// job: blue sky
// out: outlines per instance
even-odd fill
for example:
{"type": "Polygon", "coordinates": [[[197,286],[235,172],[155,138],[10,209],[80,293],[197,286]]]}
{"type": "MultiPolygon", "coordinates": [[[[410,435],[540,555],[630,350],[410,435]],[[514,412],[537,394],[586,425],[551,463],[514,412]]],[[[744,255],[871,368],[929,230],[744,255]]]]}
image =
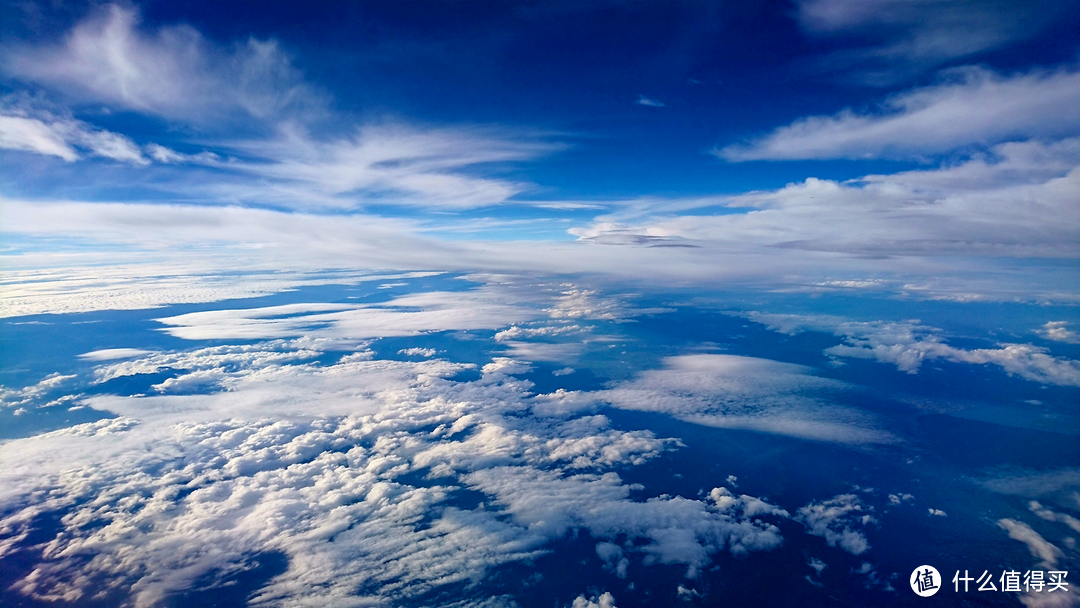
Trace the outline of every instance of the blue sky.
{"type": "Polygon", "coordinates": [[[159,261],[186,264],[425,269],[541,270],[640,275],[656,267],[677,278],[794,284],[885,279],[906,283],[933,277],[964,297],[1073,299],[1060,280],[1077,255],[1076,168],[1080,162],[1079,6],[1073,2],[997,3],[811,0],[787,3],[502,3],[496,2],[316,3],[301,10],[284,3],[6,4],[4,27],[0,196],[4,198],[5,265],[16,269],[56,265],[51,255],[64,254],[64,264],[159,261]]]}
{"type": "MultiPolygon", "coordinates": [[[[599,608],[644,604],[905,605],[908,572],[929,560],[945,575],[979,568],[1077,570],[1080,351],[1080,3],[1055,1],[823,0],[700,2],[206,2],[38,3],[0,0],[0,531],[0,602],[114,605],[452,605],[599,608]]],[[[994,596],[1031,605],[1079,599],[1075,580],[1070,593],[994,596]]]]}

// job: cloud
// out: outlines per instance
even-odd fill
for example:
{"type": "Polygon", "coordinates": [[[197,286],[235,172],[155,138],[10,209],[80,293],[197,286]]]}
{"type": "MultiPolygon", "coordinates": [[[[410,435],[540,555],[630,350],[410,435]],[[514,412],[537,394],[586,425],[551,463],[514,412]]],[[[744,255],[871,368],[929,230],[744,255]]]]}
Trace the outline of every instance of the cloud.
{"type": "Polygon", "coordinates": [[[639,96],[635,103],[642,106],[659,108],[666,107],[666,104],[657,100],[648,97],[644,95],[639,95],[639,96]]]}
{"type": "Polygon", "coordinates": [[[116,348],[112,349],[105,349],[92,351],[78,355],[78,358],[93,361],[102,361],[135,357],[151,354],[153,352],[148,350],[129,348],[116,348]]]}
{"type": "Polygon", "coordinates": [[[934,516],[946,517],[947,515],[945,511],[939,509],[929,508],[928,511],[929,515],[934,516]]]}
{"type": "Polygon", "coordinates": [[[1074,68],[1049,72],[1039,71],[1003,76],[982,67],[952,69],[940,83],[899,93],[886,100],[876,112],[856,112],[848,109],[834,115],[803,118],[764,137],[745,144],[730,145],[717,151],[717,156],[729,161],[853,158],[914,158],[945,153],[974,145],[985,146],[1007,141],[1034,138],[1061,138],[1075,135],[1080,128],[1080,119],[1068,110],[1080,104],[1080,71],[1074,68]]]}
{"type": "Polygon", "coordinates": [[[853,494],[843,494],[821,502],[812,503],[799,509],[793,519],[805,525],[809,533],[824,538],[829,546],[838,547],[854,555],[859,555],[871,548],[864,533],[852,526],[862,526],[877,521],[869,514],[870,508],[866,508],[858,497],[853,494]]]}
{"type": "Polygon", "coordinates": [[[137,145],[125,136],[93,127],[83,122],[68,118],[48,117],[43,120],[35,117],[6,114],[0,116],[0,148],[27,151],[49,156],[56,156],[70,162],[81,159],[77,149],[84,150],[92,155],[140,166],[150,164],[137,145]]]}
{"type": "Polygon", "coordinates": [[[216,48],[189,26],[166,26],[153,33],[141,30],[136,10],[110,4],[75,26],[60,44],[11,43],[3,58],[3,70],[14,78],[45,85],[66,94],[78,103],[106,103],[122,108],[205,125],[215,120],[238,114],[246,118],[273,119],[286,111],[314,113],[321,112],[322,96],[305,82],[275,41],[260,41],[253,38],[230,49],[216,48]]]}
{"type": "Polygon", "coordinates": [[[1049,321],[1036,332],[1045,339],[1075,344],[1080,344],[1080,333],[1068,329],[1069,322],[1063,321],[1049,321]]]}
{"type": "Polygon", "coordinates": [[[801,29],[814,39],[828,39],[842,48],[813,58],[804,68],[864,84],[889,85],[909,78],[948,62],[1006,46],[1031,37],[1060,18],[1063,7],[1056,2],[1035,2],[1022,5],[972,2],[881,0],[868,4],[857,0],[805,0],[798,3],[796,16],[801,29]]]}
{"type": "Polygon", "coordinates": [[[896,365],[897,369],[912,374],[917,373],[923,362],[941,359],[956,363],[989,364],[999,366],[1010,375],[1014,374],[1030,381],[1063,386],[1080,386],[1080,361],[1050,356],[1047,349],[1028,344],[1001,344],[999,348],[962,349],[947,345],[937,333],[941,330],[912,321],[894,322],[856,322],[833,316],[772,314],[752,312],[740,315],[780,333],[794,334],[804,330],[828,332],[844,338],[845,343],[824,349],[824,353],[831,356],[871,359],[896,365]]]}
{"type": "Polygon", "coordinates": [[[7,149],[30,151],[40,154],[56,156],[70,162],[78,159],[78,153],[54,130],[40,120],[15,116],[0,116],[0,147],[7,149]]]}
{"type": "Polygon", "coordinates": [[[1008,532],[1009,537],[1025,544],[1033,556],[1041,560],[1040,565],[1052,569],[1056,567],[1057,561],[1063,554],[1057,547],[1047,541],[1027,524],[1013,519],[1005,518],[998,520],[997,526],[1008,532]]]}
{"type": "Polygon", "coordinates": [[[783,509],[756,498],[716,488],[705,501],[665,496],[636,500],[612,468],[641,465],[676,445],[645,431],[616,431],[603,416],[528,417],[533,401],[529,383],[513,377],[528,368],[505,358],[483,366],[480,379],[462,382],[447,379],[472,366],[437,360],[412,362],[375,359],[364,347],[333,362],[319,362],[326,342],[304,336],[296,340],[207,347],[104,362],[96,371],[97,382],[168,368],[186,370],[152,396],[94,396],[86,403],[119,416],[0,444],[0,504],[1,556],[23,551],[34,520],[42,514],[63,513],[56,536],[23,556],[34,565],[11,589],[34,599],[75,601],[106,585],[130,594],[133,606],[151,606],[209,576],[224,576],[252,567],[252,557],[272,550],[288,557],[287,569],[253,594],[252,605],[293,603],[301,598],[327,605],[343,600],[412,603],[452,589],[456,599],[480,593],[475,586],[496,566],[535,559],[573,530],[586,529],[600,542],[637,539],[619,560],[684,565],[692,577],[719,551],[741,553],[773,549],[782,542],[778,529],[762,518],[788,516],[783,509]],[[212,376],[220,392],[184,394],[184,377],[212,376]],[[483,503],[468,508],[455,499],[465,490],[483,492],[483,503]]]}
{"type": "Polygon", "coordinates": [[[215,186],[218,196],[241,195],[246,200],[268,199],[286,206],[351,207],[366,204],[394,204],[430,207],[471,208],[507,203],[514,196],[530,188],[529,184],[482,176],[478,170],[485,165],[501,162],[532,159],[555,150],[561,146],[547,142],[543,134],[510,132],[487,128],[467,128],[420,129],[401,124],[371,124],[329,140],[314,138],[302,127],[294,123],[284,123],[273,138],[230,142],[224,147],[249,159],[229,164],[230,171],[269,180],[276,186],[242,194],[244,188],[251,189],[250,179],[237,186],[220,179],[215,186]]]}
{"type": "Polygon", "coordinates": [[[888,433],[878,430],[871,419],[858,411],[829,403],[824,397],[845,387],[842,383],[810,375],[809,368],[765,359],[728,355],[689,355],[665,358],[663,369],[640,372],[635,379],[618,384],[614,388],[597,393],[598,398],[614,407],[623,409],[664,412],[684,421],[711,427],[757,431],[811,440],[847,443],[888,443],[895,440],[888,433]]]}
{"type": "MultiPolygon", "coordinates": [[[[705,199],[639,201],[572,232],[590,242],[612,231],[621,237],[630,234],[689,243],[714,256],[740,255],[738,266],[763,269],[773,264],[795,264],[795,257],[813,251],[839,254],[820,259],[820,268],[831,272],[803,288],[819,290],[865,286],[867,274],[853,274],[856,263],[878,268],[872,276],[893,278],[876,284],[880,288],[931,297],[976,298],[994,292],[991,279],[976,279],[999,257],[1060,259],[1080,256],[1080,214],[1080,140],[1072,138],[1049,144],[1032,141],[997,145],[988,153],[952,166],[886,175],[870,175],[844,182],[811,178],[774,190],[705,199]],[[935,263],[937,257],[947,281],[930,279],[936,273],[922,265],[935,263]],[[979,256],[978,266],[965,270],[965,256],[979,256]]],[[[692,255],[693,249],[651,247],[673,258],[692,255]]],[[[622,245],[620,251],[645,246],[622,245]]],[[[1063,276],[1055,285],[1068,282],[1063,276]]]]}
{"type": "Polygon", "coordinates": [[[615,602],[613,595],[609,592],[604,592],[599,597],[593,596],[587,599],[583,594],[574,599],[571,608],[617,608],[615,602]]]}
{"type": "Polygon", "coordinates": [[[296,304],[259,308],[206,311],[156,319],[167,327],[163,330],[174,336],[190,340],[211,339],[264,339],[302,336],[348,340],[393,336],[407,336],[427,332],[479,329],[493,329],[533,319],[541,315],[538,310],[516,305],[501,290],[481,288],[467,292],[431,292],[401,296],[381,305],[318,304],[296,304]]]}
{"type": "Polygon", "coordinates": [[[1029,510],[1039,517],[1045,520],[1063,523],[1076,532],[1080,534],[1080,520],[1072,516],[1065,513],[1057,513],[1035,501],[1029,501],[1029,510]]]}

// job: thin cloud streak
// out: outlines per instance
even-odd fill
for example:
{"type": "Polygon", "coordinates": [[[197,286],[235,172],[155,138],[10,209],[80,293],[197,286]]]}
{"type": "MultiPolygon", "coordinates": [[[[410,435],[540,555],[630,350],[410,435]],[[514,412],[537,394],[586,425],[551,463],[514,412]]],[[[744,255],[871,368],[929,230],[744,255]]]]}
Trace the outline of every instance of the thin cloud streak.
{"type": "Polygon", "coordinates": [[[878,112],[858,112],[848,109],[831,116],[814,116],[803,118],[748,143],[730,145],[715,151],[716,156],[728,161],[825,159],[848,158],[915,158],[948,152],[972,145],[989,145],[1012,139],[1053,138],[1074,135],[1080,127],[1080,118],[1073,109],[1080,106],[1080,72],[1075,67],[1052,72],[1039,71],[1007,76],[979,67],[958,68],[947,72],[942,83],[900,93],[886,100],[878,112]]]}

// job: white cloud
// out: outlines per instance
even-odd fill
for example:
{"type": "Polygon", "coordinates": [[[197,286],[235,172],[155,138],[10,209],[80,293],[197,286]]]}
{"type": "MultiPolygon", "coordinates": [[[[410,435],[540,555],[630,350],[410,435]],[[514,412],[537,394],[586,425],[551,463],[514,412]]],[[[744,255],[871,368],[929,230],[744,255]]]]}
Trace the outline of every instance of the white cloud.
{"type": "Polygon", "coordinates": [[[639,95],[639,96],[635,103],[642,106],[659,108],[666,107],[666,104],[662,102],[644,95],[639,95]]]}
{"type": "Polygon", "coordinates": [[[186,339],[261,339],[303,336],[349,340],[394,336],[407,336],[422,333],[454,330],[493,329],[533,319],[541,315],[539,310],[517,305],[503,292],[487,287],[464,292],[431,292],[402,296],[379,305],[317,304],[297,304],[257,308],[220,310],[191,313],[157,320],[167,326],[164,330],[174,336],[186,339]]]}
{"type": "Polygon", "coordinates": [[[79,158],[78,153],[53,129],[48,125],[37,119],[4,115],[0,117],[0,148],[29,151],[47,155],[57,156],[67,161],[74,161],[79,158]]]}
{"type": "Polygon", "coordinates": [[[863,84],[888,85],[910,78],[949,61],[997,48],[1034,36],[1043,28],[1055,22],[1062,6],[1055,2],[1031,2],[1019,5],[941,0],[908,1],[904,0],[879,0],[867,3],[856,0],[805,0],[798,3],[797,19],[802,30],[814,38],[828,38],[842,47],[813,59],[806,68],[863,84]]]}
{"type": "Polygon", "coordinates": [[[1001,344],[999,348],[961,349],[946,344],[933,327],[921,325],[918,321],[888,322],[858,322],[825,315],[795,315],[752,312],[742,315],[775,331],[791,334],[806,330],[828,332],[844,338],[845,343],[825,349],[824,353],[831,356],[871,359],[896,365],[898,369],[912,374],[917,373],[923,362],[941,359],[957,363],[998,365],[1005,371],[1031,381],[1062,386],[1080,386],[1080,361],[1050,356],[1046,349],[1027,344],[1001,344]]]}
{"type": "Polygon", "coordinates": [[[799,509],[794,519],[805,525],[809,533],[824,538],[829,546],[838,547],[854,555],[859,555],[868,550],[870,546],[863,532],[854,528],[876,522],[869,513],[871,509],[864,506],[860,499],[855,494],[843,494],[821,502],[814,502],[799,509]]]}
{"type": "Polygon", "coordinates": [[[877,112],[856,112],[848,109],[834,115],[803,118],[764,137],[745,144],[731,145],[716,151],[720,157],[730,161],[847,158],[909,158],[943,153],[973,145],[988,145],[1010,140],[1075,136],[1080,127],[1080,119],[1070,109],[1080,105],[1080,71],[1073,69],[1002,76],[983,68],[969,67],[949,71],[941,83],[900,93],[886,100],[877,112]]]}
{"type": "Polygon", "coordinates": [[[845,387],[843,383],[810,375],[809,368],[770,360],[738,356],[708,354],[665,358],[663,369],[640,372],[634,379],[597,393],[597,397],[615,407],[625,409],[664,412],[685,421],[706,426],[764,432],[812,440],[848,443],[887,443],[895,440],[890,434],[877,429],[871,418],[856,410],[832,404],[824,397],[845,387]]]}
{"type": "MultiPolygon", "coordinates": [[[[390,277],[415,278],[437,275],[439,272],[417,272],[389,275],[358,271],[290,272],[287,267],[250,271],[217,269],[205,262],[190,262],[183,264],[145,262],[117,263],[89,266],[57,267],[53,258],[54,263],[42,268],[3,271],[4,298],[0,299],[0,316],[7,317],[48,313],[58,314],[102,310],[123,310],[156,308],[170,304],[203,302],[264,296],[308,285],[353,284],[386,279],[390,277]]],[[[76,221],[87,217],[76,214],[76,221]]]]}
{"type": "Polygon", "coordinates": [[[437,353],[437,350],[429,348],[412,347],[411,348],[401,349],[397,353],[409,356],[434,357],[437,353]]]}
{"type": "Polygon", "coordinates": [[[103,361],[116,359],[129,358],[151,354],[153,352],[148,350],[129,348],[115,348],[113,349],[105,349],[92,351],[78,355],[80,359],[95,361],[103,361]]]}
{"type": "Polygon", "coordinates": [[[43,155],[56,156],[70,162],[80,158],[76,148],[84,150],[93,155],[136,165],[147,165],[150,161],[144,157],[137,145],[124,135],[96,128],[78,120],[48,116],[43,119],[27,116],[5,114],[0,116],[0,148],[28,151],[43,155]]]}
{"type": "Polygon", "coordinates": [[[1042,505],[1036,501],[1029,501],[1029,510],[1039,517],[1045,520],[1063,523],[1076,532],[1080,533],[1080,520],[1066,513],[1058,513],[1042,505]]]}
{"type": "Polygon", "coordinates": [[[371,124],[331,140],[316,139],[296,123],[283,123],[273,138],[230,142],[223,147],[252,160],[238,161],[228,164],[229,170],[248,178],[237,184],[219,178],[203,190],[218,199],[241,196],[244,201],[264,203],[269,200],[288,207],[355,207],[368,204],[456,208],[472,208],[507,203],[514,196],[530,188],[529,184],[482,176],[476,169],[490,163],[531,159],[559,148],[545,141],[543,134],[526,134],[467,127],[422,130],[402,124],[371,124]],[[270,181],[269,187],[250,182],[250,176],[270,181]]]}
{"type": "Polygon", "coordinates": [[[1007,518],[998,520],[997,525],[1008,533],[1009,537],[1025,544],[1033,556],[1041,560],[1040,565],[1051,569],[1056,568],[1057,562],[1063,555],[1058,548],[1044,539],[1040,534],[1023,522],[1007,518]]]}
{"type": "Polygon", "coordinates": [[[1080,333],[1073,331],[1068,328],[1069,323],[1065,321],[1050,321],[1043,325],[1037,332],[1040,335],[1046,339],[1075,344],[1080,344],[1080,333]]]}
{"type": "Polygon", "coordinates": [[[603,416],[540,418],[521,416],[532,406],[528,383],[512,377],[526,368],[508,359],[485,365],[480,379],[465,383],[445,379],[470,366],[435,360],[416,362],[376,360],[364,349],[329,364],[312,363],[321,341],[305,339],[156,353],[129,360],[107,362],[98,369],[98,381],[169,367],[186,369],[190,375],[212,372],[223,393],[143,396],[96,396],[87,403],[121,416],[0,444],[0,505],[4,505],[0,556],[19,551],[35,516],[64,511],[57,536],[46,543],[30,574],[16,582],[13,590],[38,599],[76,601],[106,583],[131,592],[134,606],[150,606],[207,574],[245,569],[251,556],[271,550],[286,554],[289,568],[255,593],[253,605],[282,605],[302,600],[326,605],[341,601],[406,602],[462,582],[466,593],[494,566],[536,558],[571,530],[586,529],[602,543],[625,537],[641,540],[620,559],[685,565],[691,577],[719,551],[739,553],[773,549],[781,543],[779,530],[761,517],[787,517],[782,509],[753,497],[714,489],[706,501],[663,496],[640,501],[629,498],[632,488],[607,469],[642,464],[675,445],[644,431],[616,431],[603,416]],[[453,506],[455,493],[466,487],[485,493],[485,503],[469,509],[453,506]],[[428,472],[428,485],[407,484],[405,474],[428,472]]]}
{"type": "Polygon", "coordinates": [[[599,597],[593,596],[587,599],[583,594],[574,599],[570,608],[617,608],[615,602],[613,595],[609,592],[604,592],[599,597]]]}
{"type": "Polygon", "coordinates": [[[5,53],[4,68],[9,75],[24,80],[47,85],[67,94],[78,102],[93,102],[110,104],[123,108],[202,124],[237,113],[247,117],[271,119],[286,110],[316,112],[320,110],[321,96],[305,83],[275,41],[260,41],[253,38],[230,49],[215,48],[190,26],[166,26],[153,33],[139,29],[139,16],[135,10],[110,4],[74,27],[60,44],[12,44],[5,53]]]}
{"type": "Polygon", "coordinates": [[[934,516],[946,517],[947,515],[945,511],[939,509],[929,508],[928,511],[929,515],[934,516]]]}

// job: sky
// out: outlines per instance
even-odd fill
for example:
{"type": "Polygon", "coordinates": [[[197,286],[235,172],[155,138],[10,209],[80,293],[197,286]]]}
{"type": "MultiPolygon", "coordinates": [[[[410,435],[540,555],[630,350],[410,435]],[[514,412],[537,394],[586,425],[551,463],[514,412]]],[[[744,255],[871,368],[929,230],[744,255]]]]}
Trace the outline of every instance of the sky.
{"type": "Polygon", "coordinates": [[[564,272],[656,280],[797,287],[833,281],[889,280],[946,297],[1073,300],[1078,237],[1076,167],[1080,158],[1080,69],[1076,34],[1080,10],[1074,2],[995,3],[814,0],[790,3],[487,3],[481,2],[315,3],[302,10],[284,3],[5,4],[3,24],[2,173],[4,267],[18,270],[143,262],[202,268],[304,270],[346,267],[564,272]]]}
{"type": "Polygon", "coordinates": [[[941,570],[945,599],[1013,606],[1080,606],[1080,588],[952,597],[951,571],[1078,569],[1080,494],[1080,2],[919,0],[427,2],[0,2],[0,603],[16,606],[354,605],[611,608],[639,605],[909,605],[908,572],[929,560],[941,570]]]}

